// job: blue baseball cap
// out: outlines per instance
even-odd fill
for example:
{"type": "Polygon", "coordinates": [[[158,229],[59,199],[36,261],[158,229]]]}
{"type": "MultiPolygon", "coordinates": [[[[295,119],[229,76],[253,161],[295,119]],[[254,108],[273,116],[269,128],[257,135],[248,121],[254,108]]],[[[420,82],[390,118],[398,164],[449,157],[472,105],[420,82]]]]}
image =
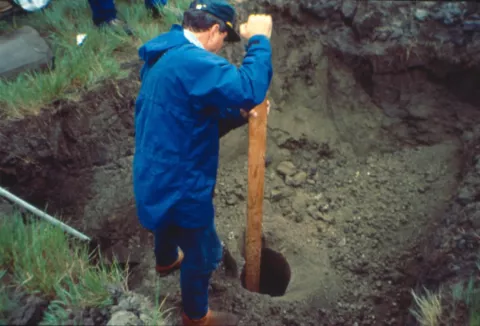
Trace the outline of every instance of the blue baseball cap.
{"type": "Polygon", "coordinates": [[[227,30],[227,35],[226,42],[236,42],[240,41],[240,35],[235,31],[236,25],[236,12],[234,7],[225,0],[194,0],[190,5],[189,9],[194,9],[201,10],[207,12],[221,20],[225,23],[227,30]]]}

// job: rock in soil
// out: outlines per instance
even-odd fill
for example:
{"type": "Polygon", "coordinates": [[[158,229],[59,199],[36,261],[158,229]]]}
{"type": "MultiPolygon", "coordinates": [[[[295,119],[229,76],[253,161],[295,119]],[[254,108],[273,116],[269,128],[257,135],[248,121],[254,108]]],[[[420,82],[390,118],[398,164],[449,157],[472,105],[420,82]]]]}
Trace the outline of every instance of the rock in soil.
{"type": "Polygon", "coordinates": [[[107,326],[115,326],[119,325],[128,326],[137,326],[141,325],[141,320],[133,313],[129,311],[121,310],[116,312],[115,312],[110,319],[107,324],[107,326]]]}
{"type": "Polygon", "coordinates": [[[41,322],[43,318],[44,312],[48,306],[48,302],[45,300],[35,296],[31,296],[27,298],[25,303],[14,310],[9,318],[9,325],[37,325],[41,322]]]}

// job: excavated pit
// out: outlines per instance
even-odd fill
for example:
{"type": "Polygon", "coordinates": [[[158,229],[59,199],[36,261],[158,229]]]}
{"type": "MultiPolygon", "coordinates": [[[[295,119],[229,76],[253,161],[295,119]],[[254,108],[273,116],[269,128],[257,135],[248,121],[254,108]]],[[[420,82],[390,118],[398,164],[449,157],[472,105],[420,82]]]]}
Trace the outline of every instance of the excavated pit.
{"type": "MultiPolygon", "coordinates": [[[[260,275],[259,289],[258,293],[268,295],[272,297],[279,297],[285,295],[291,278],[291,269],[285,257],[272,249],[268,248],[262,248],[261,254],[260,275]]],[[[242,270],[241,278],[242,287],[246,288],[245,277],[245,266],[242,270]]]]}
{"type": "MultiPolygon", "coordinates": [[[[323,10],[329,15],[292,6],[287,13],[281,5],[266,0],[268,11],[273,13],[276,27],[272,37],[275,73],[270,93],[272,112],[269,118],[264,224],[268,248],[284,257],[280,283],[266,285],[262,293],[251,293],[243,288],[238,266],[242,266],[242,238],[246,217],[247,129],[236,130],[222,139],[221,160],[215,199],[218,231],[232,259],[214,274],[211,289],[211,307],[232,311],[240,315],[242,325],[372,325],[376,324],[403,325],[410,323],[411,289],[421,285],[438,285],[444,280],[431,274],[444,262],[442,251],[436,260],[428,257],[423,248],[443,248],[441,244],[431,247],[432,235],[443,224],[443,217],[457,197],[457,190],[471,165],[469,150],[476,139],[479,117],[477,89],[470,84],[478,71],[475,65],[466,70],[464,62],[447,62],[445,58],[421,61],[422,48],[407,60],[400,58],[403,44],[389,48],[382,43],[367,41],[363,34],[369,31],[358,15],[370,13],[363,6],[352,19],[335,6],[323,10]]],[[[63,214],[64,220],[102,242],[107,253],[129,258],[137,263],[130,280],[132,289],[151,296],[157,280],[153,269],[152,236],[137,224],[131,185],[131,163],[133,151],[133,106],[138,86],[135,69],[131,78],[117,82],[109,82],[76,101],[57,101],[39,115],[15,121],[0,121],[0,185],[40,207],[48,204],[47,212],[63,214]]],[[[180,307],[178,274],[160,280],[161,296],[167,295],[170,307],[180,307]]],[[[227,49],[223,54],[234,62],[239,63],[242,46],[227,49]]],[[[244,8],[251,10],[257,5],[247,3],[244,8]]],[[[474,193],[469,197],[470,202],[477,200],[474,193]]]]}

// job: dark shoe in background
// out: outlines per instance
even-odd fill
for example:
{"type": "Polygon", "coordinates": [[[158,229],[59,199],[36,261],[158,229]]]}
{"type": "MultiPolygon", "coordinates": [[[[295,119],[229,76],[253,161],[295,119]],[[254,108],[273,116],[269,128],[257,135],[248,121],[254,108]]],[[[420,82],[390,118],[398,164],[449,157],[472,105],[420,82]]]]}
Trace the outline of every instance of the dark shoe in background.
{"type": "Polygon", "coordinates": [[[122,20],[116,18],[112,20],[101,25],[99,26],[104,27],[110,27],[116,29],[122,29],[127,35],[131,36],[133,35],[133,31],[132,30],[128,25],[127,23],[122,20]]]}
{"type": "Polygon", "coordinates": [[[149,8],[150,12],[151,10],[152,16],[152,17],[156,19],[162,17],[161,13],[160,12],[159,8],[154,6],[154,7],[149,8]]]}

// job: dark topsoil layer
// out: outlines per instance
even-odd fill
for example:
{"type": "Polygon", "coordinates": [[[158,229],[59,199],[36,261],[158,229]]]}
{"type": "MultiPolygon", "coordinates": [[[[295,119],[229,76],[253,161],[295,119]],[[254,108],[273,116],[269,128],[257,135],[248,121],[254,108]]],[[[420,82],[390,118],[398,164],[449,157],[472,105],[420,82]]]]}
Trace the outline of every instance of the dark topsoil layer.
{"type": "MultiPolygon", "coordinates": [[[[478,51],[480,44],[478,33],[464,32],[461,26],[478,10],[471,4],[441,4],[369,1],[271,1],[253,4],[245,1],[242,15],[261,6],[274,14],[276,27],[273,37],[275,72],[270,95],[274,110],[269,122],[269,150],[272,162],[267,170],[265,222],[268,245],[285,254],[291,264],[293,275],[290,289],[282,300],[246,293],[236,281],[221,271],[216,274],[212,288],[212,306],[237,312],[245,325],[333,325],[414,324],[407,311],[411,304],[410,290],[426,286],[433,289],[469,276],[475,265],[479,244],[480,134],[478,105],[478,51]]],[[[70,224],[100,239],[104,249],[122,256],[130,253],[140,265],[133,286],[151,295],[151,274],[143,271],[151,265],[151,236],[137,225],[131,187],[131,161],[134,148],[133,114],[139,64],[133,63],[132,77],[119,81],[108,81],[76,102],[59,100],[38,115],[15,121],[0,121],[0,185],[53,213],[61,213],[70,224]]],[[[243,242],[238,238],[244,224],[245,161],[245,129],[223,139],[222,162],[216,199],[219,233],[238,262],[242,255],[234,248],[243,242]]],[[[242,47],[238,46],[224,51],[227,57],[238,64],[242,47]]],[[[179,303],[178,291],[170,304],[179,303]]]]}

